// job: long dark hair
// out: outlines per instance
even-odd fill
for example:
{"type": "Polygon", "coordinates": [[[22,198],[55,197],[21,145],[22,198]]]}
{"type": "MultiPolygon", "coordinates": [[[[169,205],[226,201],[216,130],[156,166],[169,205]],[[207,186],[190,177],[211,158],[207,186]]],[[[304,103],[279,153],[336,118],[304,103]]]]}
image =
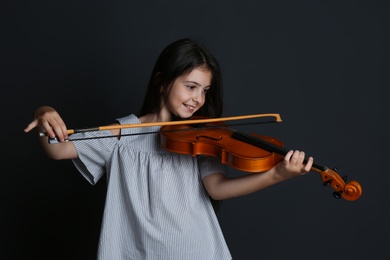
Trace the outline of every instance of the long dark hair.
{"type": "Polygon", "coordinates": [[[143,103],[140,113],[140,116],[150,113],[157,112],[161,107],[161,90],[168,90],[176,79],[181,76],[191,72],[193,69],[201,67],[209,70],[212,74],[211,89],[207,92],[205,104],[193,115],[211,117],[220,117],[223,109],[222,94],[222,83],[220,66],[212,54],[203,46],[194,40],[186,38],[174,42],[169,45],[162,51],[157,60],[150,78],[147,91],[143,103]]]}

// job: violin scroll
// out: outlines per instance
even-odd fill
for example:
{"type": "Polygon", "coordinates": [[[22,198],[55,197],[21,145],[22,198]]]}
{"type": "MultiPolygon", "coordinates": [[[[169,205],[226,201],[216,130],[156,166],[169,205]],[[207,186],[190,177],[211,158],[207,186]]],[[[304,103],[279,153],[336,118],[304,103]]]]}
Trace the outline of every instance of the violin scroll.
{"type": "Polygon", "coordinates": [[[338,199],[343,198],[349,201],[353,201],[359,199],[362,194],[362,189],[359,183],[355,181],[351,181],[345,184],[346,179],[345,175],[343,178],[338,175],[335,170],[332,170],[327,168],[324,170],[313,168],[313,170],[317,171],[321,176],[324,186],[330,186],[334,189],[333,196],[338,199]]]}
{"type": "Polygon", "coordinates": [[[343,194],[342,192],[342,197],[347,200],[352,201],[356,200],[360,197],[362,193],[362,189],[359,183],[355,181],[350,181],[349,183],[345,185],[344,190],[343,194]]]}

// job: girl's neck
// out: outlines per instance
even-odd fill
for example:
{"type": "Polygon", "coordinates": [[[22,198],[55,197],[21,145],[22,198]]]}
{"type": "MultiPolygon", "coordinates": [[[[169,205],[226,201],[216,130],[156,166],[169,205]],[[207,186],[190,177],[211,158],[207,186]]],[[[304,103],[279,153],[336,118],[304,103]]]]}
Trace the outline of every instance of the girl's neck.
{"type": "Polygon", "coordinates": [[[165,122],[173,120],[172,119],[172,115],[170,114],[164,113],[160,111],[161,112],[155,113],[150,113],[140,117],[139,119],[141,123],[162,122],[165,122]]]}

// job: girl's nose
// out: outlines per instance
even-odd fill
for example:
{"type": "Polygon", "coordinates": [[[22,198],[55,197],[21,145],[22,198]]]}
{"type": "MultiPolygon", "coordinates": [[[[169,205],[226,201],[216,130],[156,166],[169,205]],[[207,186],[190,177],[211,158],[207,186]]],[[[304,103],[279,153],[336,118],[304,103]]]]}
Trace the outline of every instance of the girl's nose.
{"type": "Polygon", "coordinates": [[[197,91],[194,93],[194,97],[193,95],[192,100],[198,104],[202,102],[203,96],[201,92],[202,91],[197,91]]]}

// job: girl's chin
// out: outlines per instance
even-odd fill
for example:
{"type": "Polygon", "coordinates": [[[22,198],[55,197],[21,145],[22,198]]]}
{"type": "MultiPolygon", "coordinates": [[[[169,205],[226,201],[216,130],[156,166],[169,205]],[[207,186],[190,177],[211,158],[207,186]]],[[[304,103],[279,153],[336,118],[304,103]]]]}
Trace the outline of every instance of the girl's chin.
{"type": "Polygon", "coordinates": [[[191,115],[172,115],[172,121],[177,121],[184,120],[188,119],[192,117],[192,113],[191,115]]]}

